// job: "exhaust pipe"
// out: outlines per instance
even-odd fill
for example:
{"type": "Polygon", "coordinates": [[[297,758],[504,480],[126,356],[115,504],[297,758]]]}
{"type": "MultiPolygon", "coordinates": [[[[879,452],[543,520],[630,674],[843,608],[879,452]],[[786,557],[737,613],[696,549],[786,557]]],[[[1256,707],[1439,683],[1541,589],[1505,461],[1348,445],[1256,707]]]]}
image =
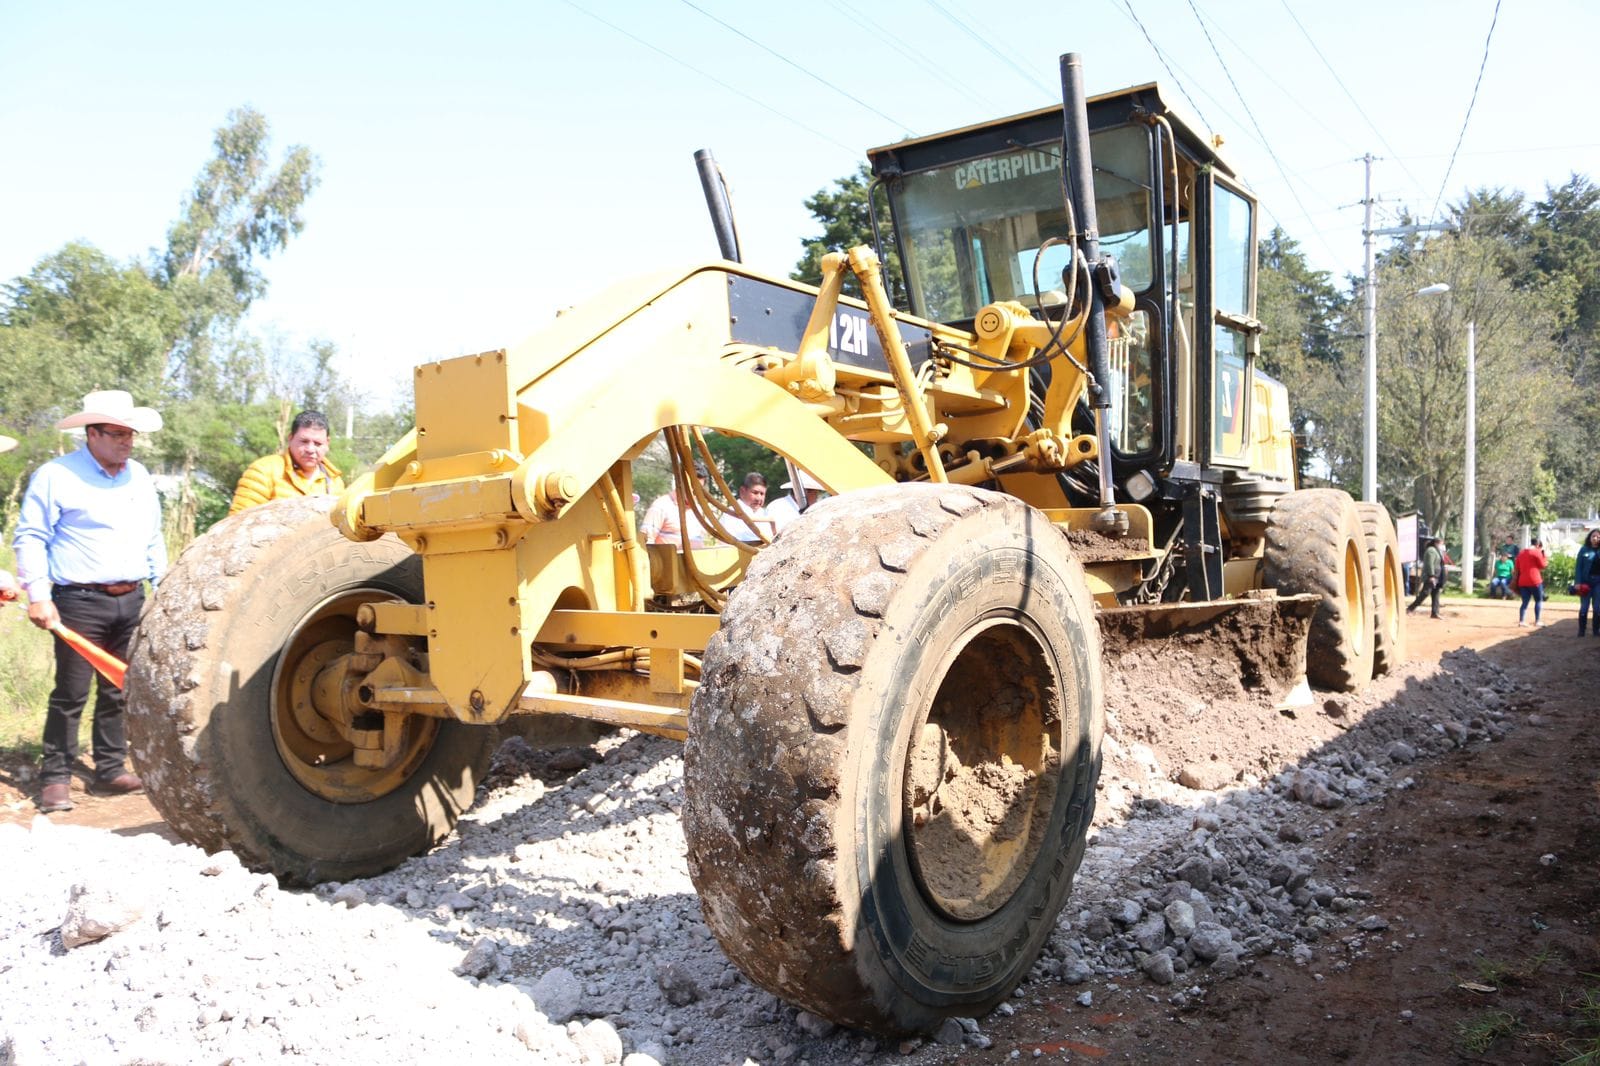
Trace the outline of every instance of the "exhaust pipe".
{"type": "Polygon", "coordinates": [[[742,262],[737,233],[725,180],[709,149],[696,150],[694,157],[722,258],[734,262],[742,262]]]}
{"type": "Polygon", "coordinates": [[[1077,247],[1089,269],[1089,316],[1085,328],[1085,341],[1091,377],[1090,402],[1095,419],[1098,450],[1099,513],[1092,522],[1097,532],[1120,537],[1128,532],[1127,515],[1115,509],[1110,437],[1109,359],[1104,309],[1108,299],[1120,299],[1120,284],[1114,262],[1100,256],[1087,111],[1080,54],[1070,52],[1059,59],[1063,99],[1063,193],[1075,216],[1077,247]]]}

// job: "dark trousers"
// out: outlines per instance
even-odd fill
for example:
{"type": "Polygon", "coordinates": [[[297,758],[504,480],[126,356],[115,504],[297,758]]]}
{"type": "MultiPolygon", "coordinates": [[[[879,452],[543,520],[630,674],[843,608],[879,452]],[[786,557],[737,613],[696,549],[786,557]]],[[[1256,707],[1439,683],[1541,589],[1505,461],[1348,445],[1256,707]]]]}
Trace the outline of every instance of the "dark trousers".
{"type": "MultiPolygon", "coordinates": [[[[48,701],[43,740],[42,784],[67,782],[78,754],[78,737],[81,717],[94,681],[96,688],[92,733],[95,779],[106,781],[125,771],[126,748],[123,692],[96,674],[89,662],[58,637],[54,638],[56,681],[48,701]]],[[[57,586],[51,593],[63,625],[124,661],[145,599],[142,588],[119,597],[98,591],[57,586]]]]}
{"type": "Polygon", "coordinates": [[[1423,578],[1420,584],[1415,597],[1407,609],[1414,610],[1431,594],[1431,615],[1437,618],[1440,614],[1440,580],[1423,578]]]}
{"type": "Polygon", "coordinates": [[[1532,586],[1518,586],[1521,599],[1521,605],[1519,611],[1519,622],[1525,620],[1527,608],[1531,598],[1533,603],[1535,622],[1539,623],[1541,616],[1541,609],[1543,598],[1543,588],[1541,584],[1532,586]]]}

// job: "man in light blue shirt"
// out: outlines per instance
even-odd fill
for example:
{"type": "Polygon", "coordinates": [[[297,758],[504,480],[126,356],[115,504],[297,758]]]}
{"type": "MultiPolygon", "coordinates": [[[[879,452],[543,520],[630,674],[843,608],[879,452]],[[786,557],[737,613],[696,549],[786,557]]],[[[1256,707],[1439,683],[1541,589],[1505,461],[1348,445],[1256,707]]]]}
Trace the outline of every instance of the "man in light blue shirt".
{"type": "MultiPolygon", "coordinates": [[[[161,429],[161,415],[147,407],[135,407],[130,393],[114,390],[87,394],[82,411],[57,422],[57,429],[85,428],[85,445],[44,465],[34,474],[24,495],[14,540],[20,583],[30,598],[29,619],[43,630],[65,625],[124,661],[144,602],[143,582],[160,578],[167,568],[160,507],[150,474],[130,456],[136,434],[161,429]]],[[[71,810],[71,771],[77,759],[79,723],[94,676],[94,668],[57,635],[55,641],[56,681],[48,702],[43,744],[41,812],[71,810]]],[[[114,795],[141,791],[142,781],[127,770],[122,691],[101,678],[97,684],[92,734],[94,763],[93,793],[114,795]]]]}

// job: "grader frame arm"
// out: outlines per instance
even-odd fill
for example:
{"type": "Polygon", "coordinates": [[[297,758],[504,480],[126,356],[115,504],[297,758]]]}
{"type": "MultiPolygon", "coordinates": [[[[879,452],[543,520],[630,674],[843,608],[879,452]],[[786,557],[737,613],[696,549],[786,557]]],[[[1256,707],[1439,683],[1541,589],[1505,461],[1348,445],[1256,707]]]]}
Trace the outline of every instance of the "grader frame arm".
{"type": "MultiPolygon", "coordinates": [[[[684,654],[703,648],[717,620],[663,626],[661,614],[641,610],[650,578],[633,528],[630,462],[656,434],[678,427],[702,427],[748,437],[795,461],[834,494],[888,483],[909,464],[937,480],[988,481],[1002,468],[1022,470],[1093,455],[1092,438],[1053,448],[1050,433],[1014,438],[1027,403],[1025,376],[1004,371],[1005,361],[1033,354],[1049,336],[1017,305],[993,308],[977,337],[899,317],[890,308],[869,249],[830,258],[820,291],[717,263],[616,287],[517,347],[423,365],[415,373],[417,428],[346,492],[332,518],[348,538],[364,541],[392,531],[423,559],[424,604],[379,604],[363,619],[373,633],[427,638],[426,679],[380,671],[360,684],[325,685],[349,703],[335,718],[349,721],[361,712],[421,713],[487,725],[519,712],[560,711],[679,736],[692,681],[684,675],[684,654]],[[794,350],[740,342],[729,293],[738,284],[811,301],[794,350]],[[997,369],[913,367],[901,334],[904,328],[985,352],[997,369]],[[535,645],[580,651],[627,648],[635,658],[584,671],[581,693],[573,672],[553,666],[535,645]],[[856,349],[864,351],[863,319],[870,320],[884,355],[882,368],[838,362],[826,347],[839,322],[856,349]],[[870,295],[866,306],[839,296],[844,270],[855,269],[870,295]],[[975,430],[1003,443],[998,459],[962,449],[975,430]],[[876,462],[852,438],[875,450],[876,462]]],[[[743,565],[732,549],[710,549],[684,561],[732,580],[743,565]]],[[[1049,405],[1065,422],[1084,382],[1069,370],[1056,376],[1049,405]]]]}

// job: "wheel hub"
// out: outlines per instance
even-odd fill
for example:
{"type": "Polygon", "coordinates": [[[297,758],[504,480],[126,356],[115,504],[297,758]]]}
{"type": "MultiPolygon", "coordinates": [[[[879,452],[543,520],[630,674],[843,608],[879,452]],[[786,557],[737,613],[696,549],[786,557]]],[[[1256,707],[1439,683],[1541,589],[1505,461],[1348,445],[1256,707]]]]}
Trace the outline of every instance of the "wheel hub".
{"type": "Polygon", "coordinates": [[[1061,759],[1062,687],[1055,665],[1033,627],[1025,617],[991,617],[970,631],[956,650],[925,719],[911,737],[905,770],[903,822],[913,868],[928,899],[951,919],[979,921],[1005,905],[1034,866],[1054,808],[1061,759]]]}
{"type": "Polygon", "coordinates": [[[275,671],[271,715],[274,742],[286,768],[303,787],[332,802],[362,803],[385,795],[402,785],[426,756],[438,733],[439,721],[418,715],[348,713],[358,679],[345,670],[355,648],[356,613],[363,604],[394,598],[391,593],[361,589],[342,592],[316,606],[298,625],[284,646],[275,671]]]}

